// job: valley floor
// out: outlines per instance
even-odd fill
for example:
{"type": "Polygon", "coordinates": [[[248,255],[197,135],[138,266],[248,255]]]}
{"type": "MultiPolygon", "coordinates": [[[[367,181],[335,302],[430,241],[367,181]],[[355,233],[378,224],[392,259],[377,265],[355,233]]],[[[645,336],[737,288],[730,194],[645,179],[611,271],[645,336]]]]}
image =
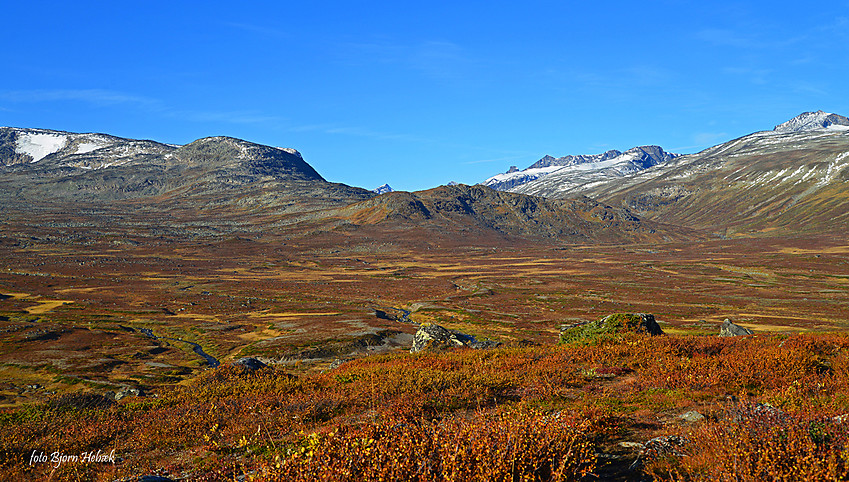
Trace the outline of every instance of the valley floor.
{"type": "Polygon", "coordinates": [[[637,473],[692,479],[720,473],[731,456],[742,480],[760,480],[758,474],[808,469],[812,481],[845,476],[843,415],[849,411],[846,328],[849,309],[849,240],[842,236],[736,239],[658,244],[582,246],[495,242],[463,247],[429,239],[364,241],[356,233],[270,234],[250,230],[220,235],[102,225],[96,232],[82,221],[37,225],[7,217],[0,241],[0,394],[4,480],[25,479],[49,474],[49,464],[29,463],[34,452],[76,454],[113,448],[122,460],[111,463],[68,463],[55,470],[54,480],[113,479],[157,472],[167,476],[229,480],[242,472],[260,480],[418,478],[422,480],[492,480],[485,466],[508,478],[592,480],[592,473],[625,480],[637,473]],[[579,346],[557,345],[561,327],[620,312],[653,313],[668,336],[648,339],[628,337],[579,346]],[[435,323],[504,344],[498,350],[406,355],[412,335],[421,323],[435,323]],[[756,332],[754,337],[726,341],[714,337],[726,317],[756,332]],[[254,373],[227,366],[247,355],[272,365],[254,373]],[[139,389],[143,397],[103,398],[130,388],[139,389]],[[646,444],[653,437],[675,435],[662,449],[646,444]],[[190,342],[223,365],[213,370],[190,342]],[[689,421],[679,417],[692,410],[705,420],[689,421]],[[780,467],[772,467],[760,454],[768,453],[780,467]],[[689,449],[671,447],[686,438],[689,449]]]}

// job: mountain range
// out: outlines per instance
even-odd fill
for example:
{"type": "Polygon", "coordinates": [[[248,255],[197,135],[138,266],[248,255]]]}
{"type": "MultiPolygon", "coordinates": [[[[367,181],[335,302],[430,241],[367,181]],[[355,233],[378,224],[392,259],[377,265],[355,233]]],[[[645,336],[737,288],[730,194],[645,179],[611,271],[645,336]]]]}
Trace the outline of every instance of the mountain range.
{"type": "MultiPolygon", "coordinates": [[[[396,192],[383,188],[384,194],[326,181],[295,150],[260,145],[228,137],[203,138],[182,146],[96,134],[80,134],[40,129],[0,128],[0,194],[9,215],[26,223],[54,224],[69,211],[77,213],[101,213],[106,206],[119,219],[143,218],[157,226],[156,233],[168,228],[175,232],[197,232],[201,223],[208,233],[265,232],[271,230],[293,236],[325,239],[332,245],[337,237],[359,237],[366,242],[387,237],[413,243],[467,243],[510,242],[522,239],[548,240],[552,242],[623,242],[629,239],[681,239],[683,230],[637,219],[627,209],[610,207],[589,199],[560,201],[455,184],[417,193],[396,192]],[[53,216],[31,218],[34,207],[53,216]]],[[[99,220],[87,219],[78,223],[97,225],[99,220]]]]}
{"type": "Polygon", "coordinates": [[[555,158],[547,155],[524,170],[515,169],[492,177],[479,186],[451,185],[414,193],[389,191],[388,185],[373,191],[326,181],[295,149],[265,146],[229,137],[208,137],[180,146],[93,133],[81,134],[41,129],[0,127],[0,197],[8,215],[26,224],[33,209],[57,215],[85,206],[93,212],[106,206],[130,216],[143,210],[153,219],[166,220],[177,212],[184,223],[216,225],[212,232],[280,230],[293,235],[351,236],[357,233],[372,240],[388,236],[394,239],[416,238],[417,242],[467,242],[532,240],[570,243],[651,241],[746,234],[769,235],[845,228],[849,209],[849,118],[819,111],[804,113],[767,131],[757,132],[690,155],[671,154],[656,146],[642,146],[623,151],[555,158]]]}

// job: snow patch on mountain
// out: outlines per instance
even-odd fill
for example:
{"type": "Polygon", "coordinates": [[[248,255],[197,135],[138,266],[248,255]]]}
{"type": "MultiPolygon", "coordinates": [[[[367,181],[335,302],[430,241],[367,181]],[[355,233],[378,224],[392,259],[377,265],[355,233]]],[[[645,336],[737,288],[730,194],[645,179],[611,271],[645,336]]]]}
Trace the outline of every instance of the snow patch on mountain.
{"type": "Polygon", "coordinates": [[[47,156],[60,150],[66,146],[68,139],[67,135],[48,133],[35,133],[25,132],[17,136],[15,153],[29,155],[32,159],[32,163],[38,162],[47,156]]]}
{"type": "Polygon", "coordinates": [[[277,147],[277,149],[281,150],[288,153],[296,156],[299,158],[303,159],[303,158],[300,152],[293,148],[289,148],[277,147]]]}

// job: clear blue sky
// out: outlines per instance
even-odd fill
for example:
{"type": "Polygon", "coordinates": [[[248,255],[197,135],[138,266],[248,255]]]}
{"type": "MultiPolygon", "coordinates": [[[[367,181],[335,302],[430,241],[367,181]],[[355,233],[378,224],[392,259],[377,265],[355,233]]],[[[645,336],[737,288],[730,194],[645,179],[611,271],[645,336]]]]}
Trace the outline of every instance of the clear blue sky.
{"type": "Polygon", "coordinates": [[[0,37],[3,47],[0,81],[0,125],[110,134],[184,144],[204,136],[227,135],[269,145],[296,148],[328,180],[369,188],[388,182],[397,189],[419,190],[454,181],[473,184],[515,165],[526,167],[544,155],[588,154],[654,143],[674,152],[688,153],[778,124],[802,112],[820,109],[849,116],[849,0],[811,3],[772,1],[729,2],[645,1],[378,2],[301,0],[266,2],[104,2],[5,2],[0,37]]]}

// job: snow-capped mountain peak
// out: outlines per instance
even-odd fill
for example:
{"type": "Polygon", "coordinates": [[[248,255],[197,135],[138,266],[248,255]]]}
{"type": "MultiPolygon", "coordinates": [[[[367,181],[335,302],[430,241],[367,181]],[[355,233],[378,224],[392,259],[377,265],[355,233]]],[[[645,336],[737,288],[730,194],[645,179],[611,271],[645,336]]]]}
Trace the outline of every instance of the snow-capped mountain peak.
{"type": "Polygon", "coordinates": [[[372,191],[373,192],[377,194],[383,194],[387,193],[394,192],[394,190],[388,183],[381,186],[380,186],[372,191]]]}
{"type": "Polygon", "coordinates": [[[571,155],[557,158],[547,155],[526,169],[520,171],[512,168],[507,172],[493,176],[481,183],[493,189],[539,195],[561,195],[574,190],[585,184],[617,177],[627,176],[644,169],[669,161],[678,155],[666,152],[658,146],[639,146],[626,151],[610,150],[596,155],[571,155]],[[557,179],[551,183],[545,180],[557,179]],[[563,190],[553,186],[563,186],[563,190]]]}
{"type": "Polygon", "coordinates": [[[788,121],[778,125],[773,130],[776,132],[783,133],[809,131],[832,128],[843,129],[849,129],[849,118],[837,114],[827,113],[821,110],[814,112],[805,112],[793,118],[788,121]]]}

